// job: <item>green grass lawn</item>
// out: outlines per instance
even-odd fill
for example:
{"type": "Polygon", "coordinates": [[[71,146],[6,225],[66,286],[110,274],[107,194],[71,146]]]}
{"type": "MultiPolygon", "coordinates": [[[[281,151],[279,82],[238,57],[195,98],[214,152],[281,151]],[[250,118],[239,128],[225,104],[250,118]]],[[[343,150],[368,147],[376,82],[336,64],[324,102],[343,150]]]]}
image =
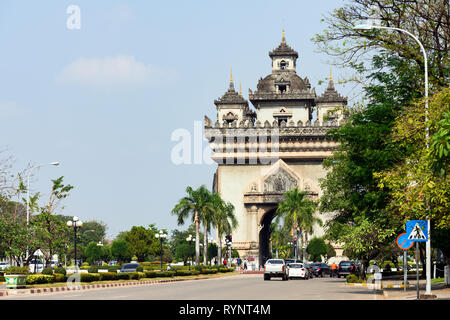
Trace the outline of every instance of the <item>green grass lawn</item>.
{"type": "Polygon", "coordinates": [[[444,282],[444,278],[434,278],[436,279],[431,279],[431,283],[439,283],[444,282]]]}

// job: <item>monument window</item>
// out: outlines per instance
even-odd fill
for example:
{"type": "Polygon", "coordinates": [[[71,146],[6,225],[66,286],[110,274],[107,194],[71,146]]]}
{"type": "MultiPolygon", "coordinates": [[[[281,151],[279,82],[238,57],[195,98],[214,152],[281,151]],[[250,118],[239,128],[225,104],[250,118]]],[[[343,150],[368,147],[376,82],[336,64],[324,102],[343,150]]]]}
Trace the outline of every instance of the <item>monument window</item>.
{"type": "Polygon", "coordinates": [[[282,93],[286,92],[287,86],[285,85],[279,85],[279,89],[280,93],[282,93]]]}
{"type": "Polygon", "coordinates": [[[284,121],[287,125],[288,121],[288,117],[277,117],[278,122],[278,126],[280,126],[282,121],[284,121]]]}
{"type": "Polygon", "coordinates": [[[283,59],[280,63],[280,69],[282,70],[286,69],[287,65],[287,64],[283,59]]]}

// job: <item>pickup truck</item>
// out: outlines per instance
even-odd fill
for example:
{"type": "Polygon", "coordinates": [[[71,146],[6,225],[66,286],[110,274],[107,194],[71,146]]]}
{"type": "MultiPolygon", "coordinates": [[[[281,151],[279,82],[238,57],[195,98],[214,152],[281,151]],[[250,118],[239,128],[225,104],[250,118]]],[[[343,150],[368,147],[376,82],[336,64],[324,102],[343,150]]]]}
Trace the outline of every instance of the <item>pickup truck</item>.
{"type": "Polygon", "coordinates": [[[287,267],[283,259],[268,259],[264,266],[264,280],[269,280],[273,277],[281,277],[283,281],[288,280],[287,267]]]}

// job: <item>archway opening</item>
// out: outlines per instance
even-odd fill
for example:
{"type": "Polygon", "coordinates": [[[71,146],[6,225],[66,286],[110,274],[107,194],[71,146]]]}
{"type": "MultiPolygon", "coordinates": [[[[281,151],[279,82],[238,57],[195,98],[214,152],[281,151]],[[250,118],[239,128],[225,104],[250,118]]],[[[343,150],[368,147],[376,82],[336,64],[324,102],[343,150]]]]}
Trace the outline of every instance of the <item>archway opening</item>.
{"type": "Polygon", "coordinates": [[[268,259],[272,258],[272,254],[270,246],[270,239],[271,233],[270,226],[275,216],[276,208],[274,208],[263,216],[261,223],[260,223],[262,227],[259,233],[259,263],[262,268],[268,259]]]}

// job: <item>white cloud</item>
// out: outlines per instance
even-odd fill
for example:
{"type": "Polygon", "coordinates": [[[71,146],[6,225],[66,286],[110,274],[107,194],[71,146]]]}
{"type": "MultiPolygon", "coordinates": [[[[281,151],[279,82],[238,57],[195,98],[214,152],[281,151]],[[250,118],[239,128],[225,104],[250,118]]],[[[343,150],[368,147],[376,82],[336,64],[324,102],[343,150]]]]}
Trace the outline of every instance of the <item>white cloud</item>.
{"type": "Polygon", "coordinates": [[[94,86],[135,86],[146,85],[159,87],[173,83],[178,79],[178,75],[175,69],[147,64],[137,61],[133,56],[119,55],[120,56],[101,58],[80,58],[66,66],[56,75],[56,82],[63,84],[70,84],[94,86]]]}

